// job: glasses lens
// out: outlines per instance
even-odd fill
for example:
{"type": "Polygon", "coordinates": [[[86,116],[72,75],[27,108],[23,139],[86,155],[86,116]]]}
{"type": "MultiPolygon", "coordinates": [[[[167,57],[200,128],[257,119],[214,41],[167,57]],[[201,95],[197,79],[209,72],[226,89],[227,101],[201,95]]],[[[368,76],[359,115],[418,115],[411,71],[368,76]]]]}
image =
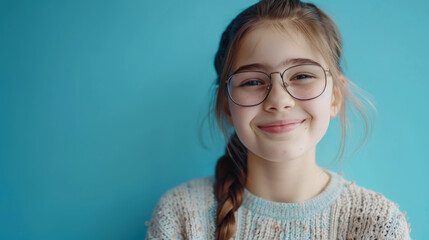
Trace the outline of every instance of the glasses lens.
{"type": "Polygon", "coordinates": [[[326,85],[326,77],[324,69],[318,65],[300,65],[289,68],[285,71],[283,75],[283,80],[288,91],[295,98],[303,100],[315,98],[319,96],[324,92],[326,85]]]}
{"type": "Polygon", "coordinates": [[[261,72],[240,72],[242,73],[237,73],[231,76],[228,83],[228,90],[230,98],[237,104],[245,106],[249,106],[256,105],[262,102],[266,97],[268,93],[269,81],[269,77],[265,74],[261,72]]]}

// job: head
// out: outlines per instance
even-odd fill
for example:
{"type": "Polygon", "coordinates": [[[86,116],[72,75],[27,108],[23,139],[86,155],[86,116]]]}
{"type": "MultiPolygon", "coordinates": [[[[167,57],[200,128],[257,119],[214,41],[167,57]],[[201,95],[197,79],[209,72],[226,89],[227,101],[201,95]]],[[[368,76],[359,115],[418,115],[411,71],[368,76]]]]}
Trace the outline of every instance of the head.
{"type": "Polygon", "coordinates": [[[342,132],[340,151],[340,159],[344,149],[344,145],[346,129],[346,99],[355,104],[360,111],[365,111],[362,105],[354,96],[350,88],[352,84],[343,74],[340,64],[342,56],[342,42],[340,33],[335,23],[323,12],[314,5],[294,0],[263,0],[243,11],[231,22],[223,34],[215,60],[215,66],[218,77],[218,86],[215,111],[218,123],[228,141],[226,154],[219,159],[216,169],[216,177],[215,192],[218,202],[217,219],[217,239],[228,239],[235,233],[235,221],[233,213],[241,206],[246,179],[248,150],[234,131],[234,115],[231,111],[235,106],[227,96],[226,83],[231,75],[236,70],[237,64],[243,57],[239,49],[243,46],[243,40],[251,38],[259,31],[270,31],[278,33],[283,33],[287,36],[298,36],[298,40],[306,43],[305,46],[310,46],[309,52],[318,59],[324,69],[328,69],[329,80],[328,93],[331,97],[333,105],[331,105],[330,116],[332,118],[339,114],[342,132]]]}

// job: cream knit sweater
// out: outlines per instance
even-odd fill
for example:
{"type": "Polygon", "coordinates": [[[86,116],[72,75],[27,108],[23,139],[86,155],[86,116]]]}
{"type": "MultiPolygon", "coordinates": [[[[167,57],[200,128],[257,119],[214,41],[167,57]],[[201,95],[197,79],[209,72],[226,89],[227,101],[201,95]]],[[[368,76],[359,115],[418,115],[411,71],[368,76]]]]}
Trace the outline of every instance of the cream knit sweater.
{"type": "MultiPolygon", "coordinates": [[[[370,239],[409,239],[409,229],[404,214],[399,211],[398,206],[380,194],[355,185],[353,182],[348,182],[339,175],[328,171],[332,178],[323,192],[314,198],[300,203],[282,203],[267,201],[256,196],[245,189],[243,203],[235,214],[236,218],[237,230],[232,239],[370,239]]],[[[151,221],[147,222],[148,228],[146,239],[215,239],[215,216],[217,204],[214,195],[214,177],[196,179],[181,185],[167,192],[160,200],[153,213],[151,221]]]]}

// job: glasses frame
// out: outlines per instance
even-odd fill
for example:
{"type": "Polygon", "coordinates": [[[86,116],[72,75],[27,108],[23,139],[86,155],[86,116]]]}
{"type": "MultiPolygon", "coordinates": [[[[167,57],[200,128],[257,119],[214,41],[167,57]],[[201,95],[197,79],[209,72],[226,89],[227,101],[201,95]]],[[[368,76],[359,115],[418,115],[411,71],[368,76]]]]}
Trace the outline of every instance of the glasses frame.
{"type": "Polygon", "coordinates": [[[269,74],[265,72],[261,71],[244,71],[236,72],[230,75],[225,83],[227,85],[225,85],[228,97],[230,98],[233,103],[239,106],[246,107],[251,107],[256,106],[263,103],[268,97],[271,91],[272,87],[272,79],[271,75],[276,73],[280,74],[284,88],[289,95],[293,98],[297,100],[304,101],[312,100],[320,96],[325,92],[327,85],[327,74],[330,73],[329,67],[328,69],[326,69],[318,63],[312,63],[304,64],[306,63],[302,64],[294,65],[290,67],[289,67],[282,72],[273,72],[269,74]],[[301,66],[305,66],[307,65],[312,65],[320,67],[323,70],[325,79],[323,91],[318,95],[314,97],[310,98],[298,98],[294,96],[289,92],[287,84],[285,82],[283,77],[286,71],[290,70],[289,69],[301,66]],[[229,83],[234,75],[240,73],[244,73],[247,72],[254,72],[261,73],[267,76],[269,80],[269,83],[267,87],[268,92],[262,101],[256,104],[248,105],[246,105],[237,103],[232,97],[229,88],[229,83]]]}

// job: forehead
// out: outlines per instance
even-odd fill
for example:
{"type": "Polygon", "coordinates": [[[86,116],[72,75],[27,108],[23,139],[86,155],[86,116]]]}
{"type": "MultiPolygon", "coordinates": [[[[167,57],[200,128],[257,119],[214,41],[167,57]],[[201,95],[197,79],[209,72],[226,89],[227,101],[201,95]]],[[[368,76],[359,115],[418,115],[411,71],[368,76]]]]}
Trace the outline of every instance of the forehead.
{"type": "Polygon", "coordinates": [[[235,53],[233,64],[233,71],[244,65],[256,64],[264,66],[265,70],[275,70],[284,67],[288,64],[292,64],[288,59],[309,59],[319,63],[323,66],[327,66],[321,55],[316,49],[316,47],[310,44],[306,37],[293,27],[289,27],[279,28],[272,25],[263,24],[256,27],[246,34],[241,40],[235,53]]]}

